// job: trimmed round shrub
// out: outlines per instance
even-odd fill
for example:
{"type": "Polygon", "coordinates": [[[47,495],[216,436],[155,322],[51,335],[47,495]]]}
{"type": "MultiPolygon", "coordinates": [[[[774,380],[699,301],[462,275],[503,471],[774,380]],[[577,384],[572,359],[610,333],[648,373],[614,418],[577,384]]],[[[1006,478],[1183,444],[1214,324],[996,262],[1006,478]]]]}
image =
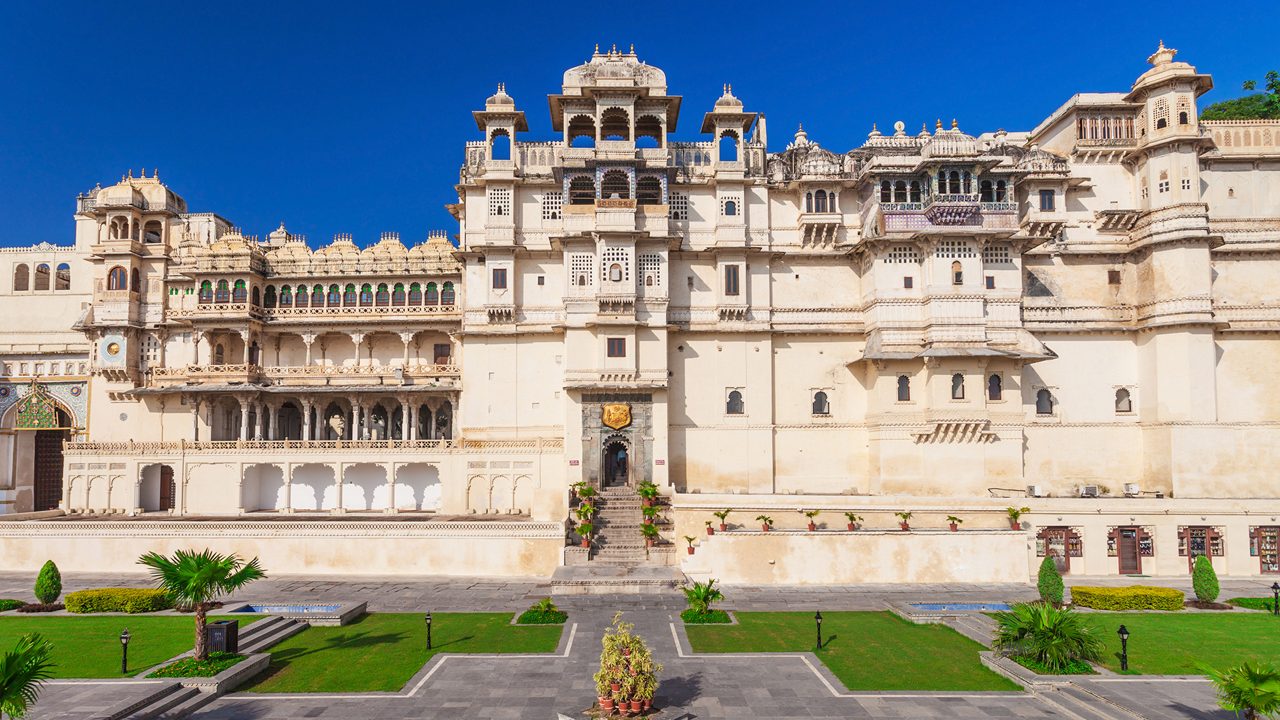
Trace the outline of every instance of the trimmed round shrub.
{"type": "Polygon", "coordinates": [[[34,589],[34,594],[41,604],[50,604],[55,603],[62,592],[62,583],[59,570],[53,561],[49,560],[42,567],[37,577],[34,589]]]}
{"type": "Polygon", "coordinates": [[[1192,579],[1193,589],[1198,600],[1208,603],[1215,602],[1220,593],[1220,588],[1218,578],[1210,560],[1207,556],[1201,555],[1196,557],[1193,567],[1192,579]]]}
{"type": "Polygon", "coordinates": [[[142,588],[99,588],[69,593],[65,599],[66,611],[73,613],[119,612],[126,613],[137,613],[154,612],[169,609],[173,604],[171,599],[165,591],[156,589],[142,588]]]}
{"type": "Polygon", "coordinates": [[[1040,598],[1044,602],[1056,605],[1061,605],[1064,597],[1064,584],[1053,557],[1046,556],[1042,562],[1039,569],[1037,586],[1040,598]]]}
{"type": "Polygon", "coordinates": [[[27,604],[23,601],[15,599],[0,599],[0,612],[17,609],[22,607],[27,604]]]}
{"type": "Polygon", "coordinates": [[[1185,597],[1182,591],[1170,588],[1147,586],[1106,587],[1074,586],[1070,588],[1072,604],[1093,609],[1117,611],[1128,610],[1158,610],[1175,611],[1184,609],[1185,597]]]}

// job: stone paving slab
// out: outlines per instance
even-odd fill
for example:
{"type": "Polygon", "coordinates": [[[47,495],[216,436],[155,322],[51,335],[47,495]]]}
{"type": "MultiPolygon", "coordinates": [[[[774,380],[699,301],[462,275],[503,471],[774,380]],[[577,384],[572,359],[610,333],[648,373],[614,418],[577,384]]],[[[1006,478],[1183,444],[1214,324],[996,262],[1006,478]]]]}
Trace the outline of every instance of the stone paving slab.
{"type": "Polygon", "coordinates": [[[53,680],[44,686],[37,704],[27,716],[27,720],[96,720],[112,708],[122,705],[131,699],[147,694],[164,685],[166,681],[102,680],[53,680]]]}

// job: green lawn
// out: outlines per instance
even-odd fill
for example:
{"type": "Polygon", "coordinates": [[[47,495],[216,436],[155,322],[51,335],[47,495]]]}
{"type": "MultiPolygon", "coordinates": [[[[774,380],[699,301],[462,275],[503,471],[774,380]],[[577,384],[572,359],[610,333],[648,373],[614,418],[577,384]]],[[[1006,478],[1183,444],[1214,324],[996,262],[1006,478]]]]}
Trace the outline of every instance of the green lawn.
{"type": "Polygon", "coordinates": [[[435,653],[554,653],[564,627],[560,625],[525,627],[510,626],[511,613],[433,613],[433,651],[425,648],[425,622],[422,614],[368,614],[355,623],[339,627],[313,627],[274,646],[269,671],[245,691],[263,693],[390,691],[399,690],[435,653]]]}
{"type": "Polygon", "coordinates": [[[1128,643],[1130,672],[1144,674],[1202,674],[1201,664],[1220,670],[1246,660],[1276,663],[1280,653],[1280,619],[1260,613],[1205,612],[1201,613],[1088,613],[1089,622],[1097,628],[1106,645],[1102,664],[1118,672],[1120,644],[1117,628],[1123,623],[1131,634],[1128,643]]]}
{"type": "MultiPolygon", "coordinates": [[[[121,646],[118,635],[127,627],[131,636],[129,647],[129,676],[193,648],[195,623],[191,616],[49,616],[10,614],[0,617],[0,651],[10,651],[20,635],[37,632],[53,645],[54,675],[59,678],[120,678],[121,646]]],[[[241,629],[259,616],[239,617],[241,629]]]]}
{"type": "MultiPolygon", "coordinates": [[[[858,691],[920,690],[937,691],[1017,691],[1019,686],[981,666],[978,654],[984,647],[942,625],[916,625],[887,612],[831,612],[823,614],[823,648],[816,654],[848,689],[858,691]]],[[[812,613],[738,612],[739,626],[687,626],[686,631],[695,653],[792,652],[814,650],[816,631],[812,613]]]]}

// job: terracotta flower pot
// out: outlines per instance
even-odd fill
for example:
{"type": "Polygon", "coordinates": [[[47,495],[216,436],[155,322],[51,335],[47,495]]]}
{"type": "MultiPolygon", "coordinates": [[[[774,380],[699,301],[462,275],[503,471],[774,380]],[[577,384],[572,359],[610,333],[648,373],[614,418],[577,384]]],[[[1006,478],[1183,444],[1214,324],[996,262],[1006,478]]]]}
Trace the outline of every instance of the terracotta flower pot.
{"type": "Polygon", "coordinates": [[[1021,521],[1012,521],[1011,519],[1010,523],[1011,529],[1016,530],[1021,530],[1023,529],[1021,521]]]}
{"type": "Polygon", "coordinates": [[[646,538],[646,547],[654,547],[655,541],[654,539],[650,538],[646,538]]]}
{"type": "Polygon", "coordinates": [[[850,531],[856,531],[857,527],[855,523],[848,523],[846,528],[850,531]]]}
{"type": "Polygon", "coordinates": [[[638,699],[630,699],[630,710],[634,713],[638,713],[642,711],[643,707],[643,701],[638,699]]]}
{"type": "Polygon", "coordinates": [[[909,531],[910,529],[909,523],[905,522],[900,522],[899,525],[900,525],[900,529],[904,531],[909,531]]]}
{"type": "Polygon", "coordinates": [[[695,549],[692,545],[687,548],[689,555],[693,555],[695,551],[695,549]]]}
{"type": "Polygon", "coordinates": [[[954,532],[958,532],[958,524],[956,523],[950,523],[949,525],[950,531],[954,532]]]}
{"type": "Polygon", "coordinates": [[[643,706],[643,710],[646,711],[651,710],[653,702],[651,698],[645,698],[642,702],[643,706]]]}
{"type": "Polygon", "coordinates": [[[713,527],[709,526],[707,526],[706,531],[707,531],[707,535],[714,535],[715,531],[713,527]]]}
{"type": "Polygon", "coordinates": [[[590,548],[590,542],[589,538],[585,537],[581,539],[581,547],[586,548],[590,548]]]}
{"type": "Polygon", "coordinates": [[[817,529],[816,523],[812,521],[808,523],[808,531],[813,532],[815,532],[817,529]]]}
{"type": "Polygon", "coordinates": [[[606,696],[600,696],[598,699],[601,710],[613,711],[614,706],[614,701],[612,697],[606,696]]]}
{"type": "Polygon", "coordinates": [[[770,531],[771,527],[770,525],[766,524],[762,524],[762,531],[766,532],[770,531]]]}
{"type": "Polygon", "coordinates": [[[725,532],[723,531],[727,531],[727,524],[722,522],[719,526],[720,531],[725,532]]]}
{"type": "MultiPolygon", "coordinates": [[[[621,685],[617,682],[611,682],[610,685],[612,693],[616,695],[620,691],[621,685]]],[[[625,648],[624,651],[625,653],[625,648]]]]}

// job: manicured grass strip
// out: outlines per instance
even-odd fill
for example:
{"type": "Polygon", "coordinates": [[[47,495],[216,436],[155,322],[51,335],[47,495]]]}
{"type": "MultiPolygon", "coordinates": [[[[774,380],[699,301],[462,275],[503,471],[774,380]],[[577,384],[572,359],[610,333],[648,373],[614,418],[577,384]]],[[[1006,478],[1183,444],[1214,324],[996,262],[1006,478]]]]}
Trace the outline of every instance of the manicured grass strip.
{"type": "Polygon", "coordinates": [[[1101,664],[1119,673],[1120,642],[1116,631],[1122,623],[1130,633],[1128,644],[1130,673],[1139,674],[1203,674],[1201,664],[1219,670],[1238,665],[1243,661],[1275,663],[1280,642],[1280,619],[1258,613],[1207,612],[1170,614],[1122,613],[1091,613],[1088,618],[1106,645],[1101,664]]]}
{"type": "MultiPolygon", "coordinates": [[[[984,647],[942,625],[916,625],[887,612],[836,612],[823,613],[823,648],[816,654],[848,689],[858,691],[920,690],[925,691],[1020,691],[1017,685],[981,665],[978,654],[984,647]]],[[[814,651],[816,637],[813,613],[759,612],[737,612],[737,626],[688,626],[685,630],[696,653],[782,652],[814,651]]]]}
{"type": "Polygon", "coordinates": [[[1227,603],[1242,608],[1272,612],[1274,604],[1273,598],[1260,598],[1243,597],[1241,598],[1233,598],[1227,601],[1227,603]]]}
{"type": "Polygon", "coordinates": [[[354,623],[339,627],[313,627],[271,648],[272,659],[268,672],[245,691],[268,693],[398,691],[435,653],[552,653],[556,648],[564,627],[557,625],[523,627],[510,625],[510,613],[433,613],[433,650],[428,652],[425,645],[425,626],[423,614],[379,613],[366,615],[354,623]]]}
{"type": "MultiPolygon", "coordinates": [[[[118,635],[127,627],[132,635],[128,649],[130,676],[193,648],[194,638],[194,620],[192,616],[111,616],[43,617],[28,615],[0,616],[0,649],[10,650],[22,634],[37,632],[53,645],[54,678],[120,678],[121,646],[118,635]]],[[[237,616],[242,629],[260,616],[237,616]]]]}
{"type": "Polygon", "coordinates": [[[689,624],[722,624],[731,623],[732,621],[727,612],[722,610],[711,610],[705,613],[699,613],[692,609],[687,609],[681,612],[680,616],[684,623],[689,624]]]}

